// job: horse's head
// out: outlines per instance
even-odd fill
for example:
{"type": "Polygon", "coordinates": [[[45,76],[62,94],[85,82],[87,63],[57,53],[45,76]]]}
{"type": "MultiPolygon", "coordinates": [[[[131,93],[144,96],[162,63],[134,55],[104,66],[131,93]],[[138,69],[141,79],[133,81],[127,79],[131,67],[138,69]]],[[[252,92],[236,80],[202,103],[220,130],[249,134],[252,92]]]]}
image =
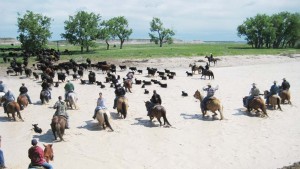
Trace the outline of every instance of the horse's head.
{"type": "Polygon", "coordinates": [[[52,144],[49,144],[45,145],[44,143],[44,148],[45,146],[44,151],[44,155],[45,159],[49,164],[50,159],[52,162],[54,158],[53,147],[52,149],[52,144]]]}
{"type": "Polygon", "coordinates": [[[153,106],[154,104],[149,101],[146,101],[145,104],[147,111],[151,111],[150,110],[153,106]]]}
{"type": "Polygon", "coordinates": [[[195,96],[193,97],[200,100],[202,98],[201,94],[199,90],[196,90],[193,96],[195,96]]]}

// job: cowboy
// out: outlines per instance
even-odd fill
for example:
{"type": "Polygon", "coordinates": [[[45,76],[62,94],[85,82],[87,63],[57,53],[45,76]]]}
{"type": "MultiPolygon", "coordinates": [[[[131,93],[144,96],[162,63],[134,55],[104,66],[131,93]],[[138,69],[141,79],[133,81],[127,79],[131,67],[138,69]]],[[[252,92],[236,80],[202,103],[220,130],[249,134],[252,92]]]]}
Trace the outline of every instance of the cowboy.
{"type": "Polygon", "coordinates": [[[15,98],[13,94],[9,88],[8,90],[3,97],[6,99],[6,100],[3,105],[4,108],[4,112],[7,113],[7,106],[10,102],[15,101],[15,98]]]}
{"type": "Polygon", "coordinates": [[[44,79],[41,85],[42,87],[42,91],[46,91],[48,94],[50,100],[51,98],[51,94],[50,90],[51,90],[50,86],[46,79],[44,79]]]}
{"type": "Polygon", "coordinates": [[[116,85],[115,94],[116,96],[114,100],[114,104],[113,109],[116,109],[117,105],[117,101],[119,97],[125,97],[126,92],[124,88],[125,87],[123,87],[119,84],[116,85]]]}
{"type": "Polygon", "coordinates": [[[248,107],[249,102],[255,97],[259,96],[260,92],[261,91],[257,88],[255,83],[253,83],[252,86],[253,86],[250,91],[249,93],[250,97],[249,95],[246,100],[246,104],[243,106],[248,107]]]}
{"type": "Polygon", "coordinates": [[[50,164],[45,161],[44,156],[44,152],[42,148],[38,146],[37,147],[37,142],[38,143],[36,139],[32,139],[31,143],[32,145],[32,146],[28,151],[28,156],[31,160],[31,163],[28,168],[31,168],[33,166],[42,166],[46,168],[47,169],[53,169],[53,168],[50,164]]]}
{"type": "Polygon", "coordinates": [[[55,110],[56,108],[56,111],[53,116],[53,117],[56,116],[61,116],[65,117],[67,121],[66,128],[67,129],[71,128],[69,126],[69,116],[67,112],[66,113],[67,108],[66,104],[63,100],[62,102],[62,97],[60,96],[57,98],[59,99],[55,104],[53,107],[55,110]]]}
{"type": "Polygon", "coordinates": [[[207,96],[202,100],[201,105],[201,109],[203,113],[206,109],[206,105],[208,100],[213,97],[216,90],[218,90],[218,86],[217,86],[214,88],[212,88],[210,83],[208,83],[207,86],[207,88],[203,88],[203,91],[207,91],[207,96]]]}
{"type": "Polygon", "coordinates": [[[1,135],[0,137],[0,168],[3,169],[1,168],[6,168],[5,163],[4,156],[3,152],[1,148],[1,135]]]}
{"type": "Polygon", "coordinates": [[[68,79],[67,82],[64,87],[65,91],[65,101],[69,100],[67,98],[69,93],[74,92],[74,86],[68,79]]]}
{"type": "Polygon", "coordinates": [[[206,63],[205,70],[209,70],[209,65],[210,64],[206,63]]]}
{"type": "Polygon", "coordinates": [[[22,85],[19,89],[20,95],[25,95],[27,97],[29,104],[32,104],[31,100],[28,94],[27,95],[28,90],[24,83],[22,83],[22,85]]]}
{"type": "Polygon", "coordinates": [[[94,111],[94,114],[93,119],[97,118],[96,117],[96,114],[98,110],[105,109],[107,109],[105,105],[105,102],[102,96],[102,95],[101,91],[99,94],[99,98],[97,100],[97,105],[94,111]]]}
{"type": "Polygon", "coordinates": [[[153,94],[150,100],[153,104],[157,104],[161,105],[162,103],[162,102],[161,98],[159,94],[157,94],[156,90],[153,90],[153,94]]]}
{"type": "Polygon", "coordinates": [[[277,84],[277,81],[272,82],[275,83],[271,86],[269,94],[266,96],[266,104],[269,104],[269,98],[274,95],[277,95],[279,92],[279,88],[277,84]]]}
{"type": "Polygon", "coordinates": [[[290,87],[290,85],[288,81],[286,81],[286,78],[281,79],[283,80],[282,84],[281,85],[282,90],[287,90],[288,91],[290,87]]]}

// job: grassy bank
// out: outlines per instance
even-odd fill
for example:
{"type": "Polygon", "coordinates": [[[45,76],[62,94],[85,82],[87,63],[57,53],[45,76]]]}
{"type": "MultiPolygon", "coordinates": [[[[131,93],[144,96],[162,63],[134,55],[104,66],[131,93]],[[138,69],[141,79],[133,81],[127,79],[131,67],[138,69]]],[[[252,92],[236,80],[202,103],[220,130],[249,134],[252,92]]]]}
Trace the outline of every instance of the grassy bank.
{"type": "MultiPolygon", "coordinates": [[[[156,45],[152,44],[128,44],[124,43],[123,49],[119,49],[119,44],[115,47],[111,46],[109,50],[106,50],[106,44],[98,44],[98,46],[90,49],[90,52],[80,53],[80,47],[67,44],[59,44],[59,46],[55,45],[49,45],[49,48],[59,49],[61,52],[67,49],[73,53],[72,55],[62,55],[63,60],[72,58],[77,59],[83,58],[81,59],[89,58],[94,60],[121,59],[146,59],[162,57],[184,57],[201,56],[210,55],[211,52],[216,57],[220,56],[241,55],[268,55],[287,54],[291,54],[300,53],[300,49],[284,48],[286,49],[254,49],[250,46],[245,44],[237,43],[214,43],[192,44],[177,44],[165,45],[161,48],[156,45]]],[[[0,46],[1,49],[8,46],[0,46]]],[[[5,54],[2,51],[1,55],[5,54]]]]}

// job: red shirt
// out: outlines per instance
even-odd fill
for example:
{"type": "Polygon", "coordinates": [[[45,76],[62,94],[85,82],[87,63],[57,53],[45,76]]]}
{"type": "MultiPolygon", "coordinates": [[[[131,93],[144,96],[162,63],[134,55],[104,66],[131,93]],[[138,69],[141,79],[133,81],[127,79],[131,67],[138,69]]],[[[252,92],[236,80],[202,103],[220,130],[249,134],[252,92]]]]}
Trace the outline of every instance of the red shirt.
{"type": "Polygon", "coordinates": [[[28,156],[31,160],[31,164],[34,165],[41,165],[45,162],[43,149],[38,146],[32,146],[28,151],[28,156]]]}

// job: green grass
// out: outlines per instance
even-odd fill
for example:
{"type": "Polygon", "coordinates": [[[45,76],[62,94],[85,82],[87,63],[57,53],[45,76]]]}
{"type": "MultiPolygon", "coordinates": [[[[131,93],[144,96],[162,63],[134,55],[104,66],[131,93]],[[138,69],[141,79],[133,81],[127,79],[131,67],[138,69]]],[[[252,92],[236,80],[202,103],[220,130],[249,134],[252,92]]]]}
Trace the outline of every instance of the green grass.
{"type": "MultiPolygon", "coordinates": [[[[250,46],[245,44],[237,43],[214,43],[192,44],[173,44],[169,45],[165,43],[163,47],[159,47],[154,44],[128,44],[127,45],[125,41],[123,49],[119,49],[119,43],[115,48],[111,44],[110,50],[106,50],[106,44],[98,44],[98,47],[90,48],[90,52],[80,53],[80,47],[67,44],[61,45],[60,44],[59,49],[62,53],[66,48],[74,54],[70,56],[68,55],[62,55],[62,60],[75,59],[82,59],[89,58],[93,60],[121,59],[147,59],[163,57],[184,57],[201,56],[210,55],[210,53],[213,53],[214,57],[222,56],[241,55],[260,55],[264,54],[268,55],[287,54],[291,54],[300,53],[300,49],[289,48],[281,49],[254,49],[250,46]]],[[[57,49],[56,43],[52,45],[49,45],[49,48],[57,49]]],[[[10,46],[1,46],[0,44],[0,48],[5,48],[10,46]]],[[[1,54],[0,55],[3,55],[3,51],[1,54]]],[[[1,58],[1,62],[3,62],[1,58]]]]}

